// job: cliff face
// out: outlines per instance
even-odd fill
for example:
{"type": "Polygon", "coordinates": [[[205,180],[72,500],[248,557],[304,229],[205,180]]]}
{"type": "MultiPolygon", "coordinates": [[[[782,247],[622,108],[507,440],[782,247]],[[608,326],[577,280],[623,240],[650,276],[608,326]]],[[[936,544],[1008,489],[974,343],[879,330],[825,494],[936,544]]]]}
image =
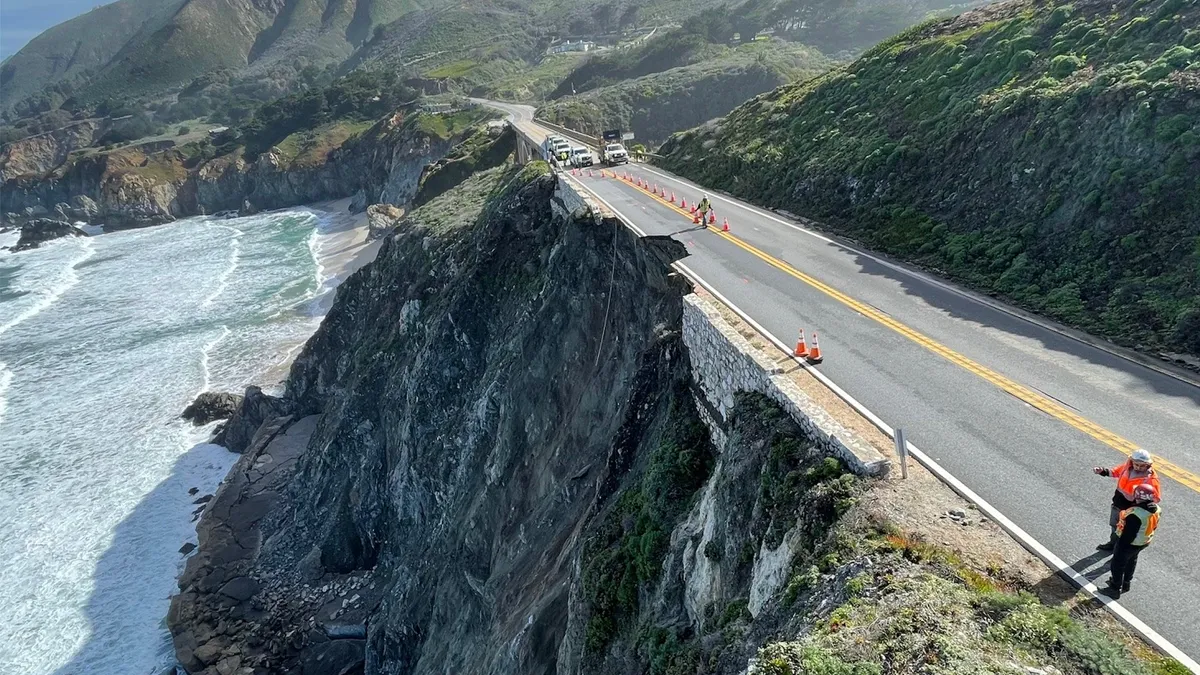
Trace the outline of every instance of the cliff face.
{"type": "Polygon", "coordinates": [[[17,176],[45,174],[64,163],[71,152],[90,146],[107,130],[107,120],[84,120],[56,130],[17,141],[0,147],[0,183],[17,176]]]}
{"type": "Polygon", "coordinates": [[[976,566],[893,523],[917,523],[945,543],[966,526],[938,520],[938,499],[966,508],[937,482],[912,488],[917,505],[888,500],[818,448],[828,442],[762,394],[735,393],[717,406],[708,403],[691,361],[738,360],[733,341],[698,342],[688,283],[667,265],[686,251],[670,238],[637,238],[617,221],[593,214],[585,201],[539,163],[520,171],[508,164],[475,173],[455,187],[451,162],[426,181],[431,196],[387,235],[378,258],[339,287],[335,304],[292,368],[283,399],[252,390],[224,433],[244,454],[201,517],[199,550],[188,562],[168,618],[180,662],[194,675],[463,673],[497,675],[757,674],[922,672],[932,663],[951,673],[1005,672],[1053,663],[1062,673],[1092,673],[1099,644],[1113,672],[1144,672],[1117,644],[1033,598],[999,590],[1013,551],[976,566]]]}
{"type": "MultiPolygon", "coordinates": [[[[303,597],[331,583],[360,588],[356,602],[324,613],[325,596],[299,608],[286,600],[267,608],[262,640],[272,620],[290,622],[310,611],[325,621],[368,622],[367,667],[370,672],[553,672],[566,618],[581,524],[674,418],[696,418],[683,384],[688,374],[677,333],[683,286],[664,263],[683,254],[682,246],[668,240],[641,242],[617,223],[571,218],[554,196],[554,178],[534,178],[480,212],[477,204],[513,172],[501,167],[475,177],[420,209],[386,242],[376,262],[342,285],[336,305],[294,366],[287,388],[292,419],[314,419],[312,437],[259,540],[265,542],[234,567],[203,555],[191,560],[172,614],[182,657],[194,657],[212,631],[204,629],[214,590],[241,574],[275,581],[279,598],[303,597]]],[[[276,663],[300,663],[325,641],[258,651],[276,663]]],[[[251,446],[238,469],[261,462],[263,437],[251,446]]],[[[232,499],[227,488],[216,501],[232,499]]]]}
{"type": "Polygon", "coordinates": [[[249,162],[238,152],[208,160],[187,155],[186,149],[141,146],[88,156],[63,164],[58,152],[47,149],[19,165],[10,158],[5,170],[15,175],[0,186],[0,199],[10,221],[60,212],[60,217],[117,227],[157,224],[188,216],[232,210],[248,213],[355,195],[354,207],[360,211],[373,202],[406,203],[415,193],[424,166],[442,157],[457,140],[456,136],[444,137],[423,130],[400,113],[381,121],[360,136],[329,152],[320,162],[294,163],[274,149],[249,162]]]}

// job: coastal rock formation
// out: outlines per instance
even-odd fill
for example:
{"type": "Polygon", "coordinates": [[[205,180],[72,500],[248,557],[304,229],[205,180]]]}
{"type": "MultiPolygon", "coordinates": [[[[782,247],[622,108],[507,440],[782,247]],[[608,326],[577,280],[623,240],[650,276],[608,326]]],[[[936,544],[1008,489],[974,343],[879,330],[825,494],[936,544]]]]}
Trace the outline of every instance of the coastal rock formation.
{"type": "Polygon", "coordinates": [[[64,163],[73,151],[91,146],[109,128],[107,119],[77,121],[50,132],[39,134],[0,146],[0,183],[19,176],[31,176],[45,175],[64,163]]]}
{"type": "Polygon", "coordinates": [[[244,397],[235,394],[212,392],[205,392],[198,395],[184,410],[181,417],[197,426],[202,426],[218,420],[228,419],[238,412],[244,397]]]}
{"type": "Polygon", "coordinates": [[[227,424],[225,424],[214,438],[213,442],[224,447],[233,452],[241,453],[249,446],[260,426],[269,421],[287,413],[289,405],[286,401],[267,395],[259,387],[251,385],[245,391],[244,396],[238,397],[239,404],[232,413],[227,424]]]}
{"type": "Polygon", "coordinates": [[[20,228],[20,237],[16,245],[12,248],[13,252],[17,252],[35,248],[46,242],[63,237],[74,236],[87,236],[86,233],[68,223],[56,220],[43,218],[37,218],[22,224],[20,228]]]}
{"type": "Polygon", "coordinates": [[[273,149],[250,161],[238,151],[203,161],[178,148],[148,144],[68,159],[47,148],[37,159],[15,156],[3,165],[5,178],[0,186],[0,200],[6,211],[5,220],[13,223],[48,214],[48,205],[65,204],[71,218],[112,227],[135,227],[161,223],[188,216],[229,211],[251,213],[355,195],[357,211],[379,202],[403,204],[413,198],[426,165],[442,157],[459,139],[463,133],[440,135],[420,124],[423,113],[397,112],[315,162],[295,162],[273,149]]]}

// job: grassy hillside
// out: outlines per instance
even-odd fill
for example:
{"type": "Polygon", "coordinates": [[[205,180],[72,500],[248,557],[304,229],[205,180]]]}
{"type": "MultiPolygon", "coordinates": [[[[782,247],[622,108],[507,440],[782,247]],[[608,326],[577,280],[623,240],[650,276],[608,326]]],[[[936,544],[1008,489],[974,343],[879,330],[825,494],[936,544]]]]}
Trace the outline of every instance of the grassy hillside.
{"type": "Polygon", "coordinates": [[[877,47],[846,68],[803,84],[785,87],[747,103],[718,123],[676,136],[663,147],[668,168],[762,203],[822,219],[836,230],[1045,314],[1127,344],[1200,354],[1200,49],[1200,0],[1141,0],[1117,5],[1090,1],[1068,5],[1020,0],[921,25],[877,47]]]}
{"type": "Polygon", "coordinates": [[[743,45],[735,49],[726,48],[722,55],[697,64],[676,68],[597,89],[575,96],[564,97],[541,108],[539,117],[594,135],[611,128],[632,130],[642,142],[659,143],[673,133],[725,114],[743,101],[787,83],[810,78],[829,69],[834,63],[812,48],[777,41],[743,45]]]}
{"type": "Polygon", "coordinates": [[[36,37],[23,48],[5,60],[0,68],[0,111],[6,110],[53,85],[60,83],[64,85],[28,103],[27,112],[38,112],[56,107],[72,94],[71,83],[106,65],[132,40],[144,30],[158,28],[185,0],[120,0],[114,3],[100,6],[87,13],[51,28],[36,37]]]}

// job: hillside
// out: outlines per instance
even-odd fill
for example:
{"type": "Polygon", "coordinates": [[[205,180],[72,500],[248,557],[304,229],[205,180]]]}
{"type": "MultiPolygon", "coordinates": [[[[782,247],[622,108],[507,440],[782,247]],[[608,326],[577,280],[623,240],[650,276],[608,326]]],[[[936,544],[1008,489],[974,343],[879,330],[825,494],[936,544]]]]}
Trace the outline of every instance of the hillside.
{"type": "MultiPolygon", "coordinates": [[[[67,84],[109,64],[123,48],[145,32],[157,30],[185,0],[121,0],[105,5],[49,29],[33,39],[22,49],[5,60],[0,68],[0,110],[7,110],[22,100],[60,82],[67,84]]],[[[70,95],[70,87],[51,92],[33,105],[39,108],[55,107],[70,95]]]]}
{"type": "Polygon", "coordinates": [[[539,117],[593,135],[599,135],[603,130],[615,128],[633,131],[641,142],[657,144],[675,132],[723,115],[745,100],[784,84],[810,78],[828,70],[834,63],[813,48],[780,42],[756,42],[725,51],[721,56],[695,64],[672,69],[556,100],[539,109],[539,117]]]}
{"type": "Polygon", "coordinates": [[[1054,318],[1133,346],[1200,354],[1200,55],[1200,3],[1195,0],[1145,0],[1132,4],[1012,2],[921,25],[877,47],[847,67],[807,83],[785,87],[747,103],[716,123],[676,136],[663,147],[667,168],[766,205],[823,220],[831,229],[1054,318]]]}
{"type": "Polygon", "coordinates": [[[26,98],[61,80],[66,85],[58,98],[26,103],[21,110],[39,110],[39,104],[56,106],[71,95],[80,103],[160,92],[187,84],[201,75],[224,70],[286,80],[307,65],[340,64],[370,38],[374,26],[385,24],[440,0],[284,0],[273,2],[238,0],[174,0],[164,5],[143,0],[120,0],[48,30],[4,62],[0,90],[0,110],[10,111],[26,98]]]}

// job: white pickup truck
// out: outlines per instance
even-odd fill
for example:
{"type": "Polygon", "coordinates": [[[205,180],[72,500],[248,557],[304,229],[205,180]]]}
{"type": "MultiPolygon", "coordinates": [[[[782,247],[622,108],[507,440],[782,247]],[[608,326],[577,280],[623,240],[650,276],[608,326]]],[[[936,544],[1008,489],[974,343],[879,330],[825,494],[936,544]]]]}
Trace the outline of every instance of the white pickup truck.
{"type": "Polygon", "coordinates": [[[618,143],[608,143],[601,149],[601,162],[606,165],[613,166],[629,162],[629,156],[624,146],[618,143]]]}
{"type": "Polygon", "coordinates": [[[595,157],[588,148],[582,146],[578,146],[571,149],[570,164],[574,167],[587,167],[592,166],[595,162],[595,157]]]}

